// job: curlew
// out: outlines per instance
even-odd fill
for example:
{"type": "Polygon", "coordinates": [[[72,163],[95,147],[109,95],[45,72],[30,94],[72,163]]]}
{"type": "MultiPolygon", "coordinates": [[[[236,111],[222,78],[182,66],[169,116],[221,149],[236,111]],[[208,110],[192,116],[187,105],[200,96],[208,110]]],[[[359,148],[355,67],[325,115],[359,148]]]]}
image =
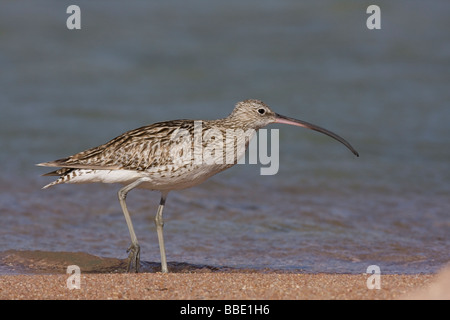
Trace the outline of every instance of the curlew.
{"type": "Polygon", "coordinates": [[[126,132],[103,145],[86,150],[62,159],[38,164],[40,166],[60,168],[43,175],[50,176],[60,176],[57,180],[44,186],[43,189],[62,183],[119,183],[124,185],[118,192],[119,201],[127,224],[132,243],[128,249],[128,272],[133,271],[138,272],[140,264],[140,248],[126,203],[127,194],[134,188],[142,188],[160,191],[161,197],[155,220],[161,258],[161,272],[168,273],[163,235],[163,211],[168,193],[173,190],[188,188],[200,184],[210,177],[234,165],[244,154],[250,140],[259,129],[273,123],[279,123],[303,127],[323,133],[344,144],[354,155],[359,156],[357,152],[345,139],[330,131],[310,123],[277,114],[261,101],[250,99],[237,103],[229,117],[216,120],[175,120],[156,123],[126,132]]]}

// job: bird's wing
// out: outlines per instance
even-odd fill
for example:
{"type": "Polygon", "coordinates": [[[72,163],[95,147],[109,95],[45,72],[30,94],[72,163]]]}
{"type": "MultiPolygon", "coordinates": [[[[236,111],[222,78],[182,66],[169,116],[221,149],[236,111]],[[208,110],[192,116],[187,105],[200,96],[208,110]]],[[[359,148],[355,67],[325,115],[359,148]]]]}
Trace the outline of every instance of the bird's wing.
{"type": "MultiPolygon", "coordinates": [[[[91,148],[68,157],[48,162],[37,164],[38,166],[55,167],[77,169],[89,169],[112,170],[120,169],[141,170],[145,170],[153,166],[166,165],[168,161],[173,161],[170,156],[170,146],[172,134],[178,129],[184,129],[188,130],[191,126],[189,121],[185,120],[176,120],[172,121],[161,122],[138,128],[127,132],[98,147],[91,148]]],[[[60,169],[49,173],[46,175],[57,175],[64,174],[64,169],[60,169]]]]}

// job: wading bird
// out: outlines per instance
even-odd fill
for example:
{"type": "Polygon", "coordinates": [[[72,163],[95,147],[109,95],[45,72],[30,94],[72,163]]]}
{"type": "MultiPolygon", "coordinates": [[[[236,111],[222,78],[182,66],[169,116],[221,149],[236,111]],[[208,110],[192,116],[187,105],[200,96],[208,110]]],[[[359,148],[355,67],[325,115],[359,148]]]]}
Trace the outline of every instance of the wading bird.
{"type": "Polygon", "coordinates": [[[44,189],[61,183],[119,183],[125,186],[118,191],[119,201],[124,214],[131,238],[131,245],[128,249],[128,272],[133,271],[138,272],[140,264],[140,248],[126,203],[126,196],[133,188],[142,188],[161,191],[161,197],[155,220],[161,256],[161,272],[168,273],[163,235],[163,211],[169,191],[187,188],[200,184],[210,177],[234,165],[244,154],[250,140],[257,130],[272,123],[279,123],[303,127],[323,133],[339,141],[352,151],[354,155],[359,156],[356,150],[343,138],[332,132],[310,123],[277,114],[261,101],[250,99],[237,103],[229,117],[217,120],[175,120],[156,123],[126,132],[104,144],[58,160],[37,164],[40,166],[61,168],[43,175],[60,176],[57,180],[43,187],[44,189]],[[205,157],[204,151],[205,147],[210,151],[216,149],[212,158],[205,157]],[[226,139],[230,132],[234,133],[232,139],[226,139]],[[228,147],[230,143],[234,143],[232,147],[228,147]]]}

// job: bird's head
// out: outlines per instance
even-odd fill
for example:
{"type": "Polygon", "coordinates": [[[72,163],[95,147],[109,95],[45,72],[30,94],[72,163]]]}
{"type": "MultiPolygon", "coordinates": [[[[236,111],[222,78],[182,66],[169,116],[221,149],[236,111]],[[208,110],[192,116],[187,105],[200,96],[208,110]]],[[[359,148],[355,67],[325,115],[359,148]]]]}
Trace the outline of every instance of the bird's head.
{"type": "Polygon", "coordinates": [[[317,131],[329,136],[344,144],[354,155],[359,156],[358,152],[343,138],[332,132],[323,128],[310,123],[281,115],[274,112],[262,101],[254,99],[249,99],[237,103],[233,111],[228,118],[232,122],[234,122],[236,126],[243,128],[251,128],[257,130],[272,123],[278,123],[298,126],[317,131]]]}
{"type": "Polygon", "coordinates": [[[266,126],[271,123],[276,122],[276,118],[277,114],[270,109],[265,103],[259,100],[253,99],[249,99],[237,103],[233,111],[229,117],[234,119],[232,120],[238,123],[242,126],[248,127],[256,130],[266,126]]]}

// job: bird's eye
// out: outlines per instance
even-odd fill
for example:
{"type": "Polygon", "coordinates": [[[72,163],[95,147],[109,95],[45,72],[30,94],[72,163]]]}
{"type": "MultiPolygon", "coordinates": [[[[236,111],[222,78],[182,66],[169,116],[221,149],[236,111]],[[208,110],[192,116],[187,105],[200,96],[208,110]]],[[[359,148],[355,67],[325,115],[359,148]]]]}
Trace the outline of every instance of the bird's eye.
{"type": "Polygon", "coordinates": [[[265,109],[261,108],[259,110],[258,108],[258,113],[262,115],[265,113],[265,109]]]}

